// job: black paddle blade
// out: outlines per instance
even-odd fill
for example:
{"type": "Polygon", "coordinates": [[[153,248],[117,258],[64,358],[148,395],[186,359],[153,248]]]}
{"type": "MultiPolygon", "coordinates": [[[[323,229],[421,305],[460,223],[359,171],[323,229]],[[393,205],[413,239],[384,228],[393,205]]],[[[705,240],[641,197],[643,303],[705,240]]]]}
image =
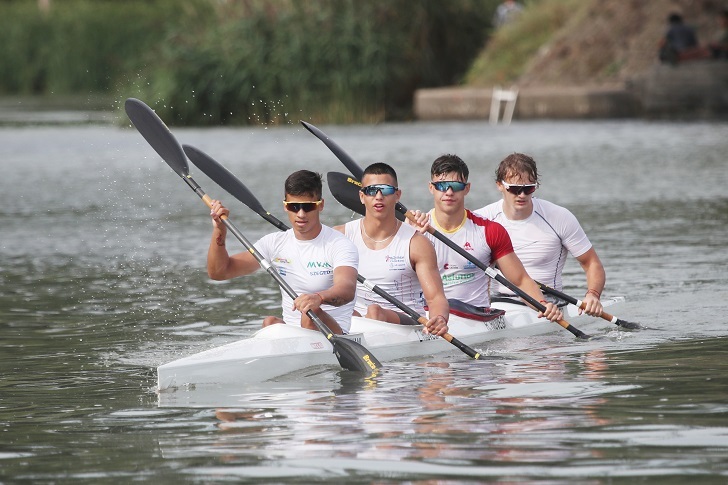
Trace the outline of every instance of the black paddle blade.
{"type": "Polygon", "coordinates": [[[183,145],[184,151],[192,163],[222,188],[259,214],[266,212],[262,205],[247,187],[233,174],[226,168],[204,152],[190,145],[183,145]]]}
{"type": "Polygon", "coordinates": [[[356,178],[361,179],[364,171],[344,150],[319,129],[313,125],[304,121],[300,121],[304,127],[326,145],[356,178]]]}
{"type": "Polygon", "coordinates": [[[266,211],[258,200],[246,186],[233,174],[221,164],[216,161],[211,157],[195,147],[188,145],[183,145],[183,149],[191,161],[204,173],[230,194],[254,211],[259,215],[282,231],[289,229],[284,223],[266,211]]]}
{"type": "Polygon", "coordinates": [[[143,102],[135,98],[128,98],[125,103],[125,110],[132,123],[144,138],[171,168],[182,177],[189,175],[187,160],[183,151],[179,143],[165,124],[153,110],[143,102]]]}
{"type": "MultiPolygon", "coordinates": [[[[345,207],[361,215],[365,215],[365,207],[360,201],[359,194],[362,184],[352,176],[337,172],[327,172],[327,181],[331,192],[335,199],[345,207]]],[[[404,221],[407,217],[400,211],[394,213],[399,220],[404,221]]]]}
{"type": "Polygon", "coordinates": [[[335,337],[330,340],[333,346],[335,353],[340,364],[344,369],[364,373],[371,373],[377,369],[382,367],[382,364],[362,345],[355,341],[340,337],[335,337]]]}
{"type": "Polygon", "coordinates": [[[639,323],[627,321],[621,319],[617,319],[616,324],[616,325],[621,327],[627,329],[635,330],[644,328],[639,324],[639,323]]]}
{"type": "Polygon", "coordinates": [[[327,172],[327,181],[331,192],[335,199],[345,207],[361,215],[365,215],[365,207],[359,197],[359,191],[362,186],[360,182],[350,175],[337,172],[327,172]]]}

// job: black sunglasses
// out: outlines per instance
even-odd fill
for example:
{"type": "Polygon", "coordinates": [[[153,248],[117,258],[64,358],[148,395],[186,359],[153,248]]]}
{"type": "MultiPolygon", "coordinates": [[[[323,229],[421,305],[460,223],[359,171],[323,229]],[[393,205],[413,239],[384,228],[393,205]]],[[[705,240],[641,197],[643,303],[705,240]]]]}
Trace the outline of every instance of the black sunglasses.
{"type": "Polygon", "coordinates": [[[295,213],[299,212],[302,208],[306,213],[313,211],[322,203],[322,199],[317,201],[307,202],[303,202],[283,201],[284,207],[289,211],[295,213]]]}
{"type": "Polygon", "coordinates": [[[448,189],[452,189],[453,192],[457,192],[462,191],[467,187],[468,183],[464,182],[456,181],[433,181],[429,182],[435,187],[435,189],[441,192],[447,192],[448,189]]]}
{"type": "Polygon", "coordinates": [[[509,184],[504,181],[501,181],[502,185],[505,187],[508,192],[514,195],[518,195],[522,193],[529,195],[533,193],[537,188],[537,184],[524,184],[520,185],[514,184],[509,184]]]}

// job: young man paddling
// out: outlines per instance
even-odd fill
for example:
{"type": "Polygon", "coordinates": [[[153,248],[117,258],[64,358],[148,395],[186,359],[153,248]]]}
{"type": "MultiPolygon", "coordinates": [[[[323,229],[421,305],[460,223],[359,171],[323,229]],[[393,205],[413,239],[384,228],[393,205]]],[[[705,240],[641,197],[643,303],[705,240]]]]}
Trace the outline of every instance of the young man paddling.
{"type": "Polygon", "coordinates": [[[417,227],[430,239],[436,251],[439,269],[446,295],[450,299],[459,301],[480,308],[490,307],[489,287],[491,279],[484,272],[444,243],[426,232],[429,224],[484,264],[496,264],[506,278],[532,297],[546,306],[546,311],[541,315],[552,321],[560,320],[564,316],[555,304],[547,302],[538,286],[529,276],[514,251],[508,233],[500,224],[480,217],[465,208],[465,197],[470,191],[469,170],[465,162],[456,155],[447,154],[439,157],[432,163],[429,189],[433,197],[434,207],[428,214],[415,211],[418,221],[417,227]]]}
{"type": "MultiPolygon", "coordinates": [[[[347,236],[357,246],[360,261],[359,272],[369,282],[376,285],[418,312],[424,315],[424,303],[428,305],[430,318],[425,327],[429,333],[440,336],[448,332],[447,322],[449,315],[449,308],[438,273],[436,256],[431,244],[411,227],[400,222],[395,216],[395,207],[400,198],[396,173],[392,167],[384,163],[375,163],[365,169],[361,182],[360,200],[365,206],[365,217],[334,228],[347,236]]],[[[369,318],[400,324],[416,324],[409,316],[399,312],[397,308],[363,285],[358,285],[355,311],[369,318]]]]}
{"type": "MultiPolygon", "coordinates": [[[[596,252],[575,216],[565,208],[533,196],[539,185],[538,171],[533,157],[519,153],[513,153],[502,160],[496,171],[496,186],[502,195],[502,199],[478,210],[477,214],[500,223],[508,231],[516,253],[530,276],[542,283],[558,290],[562,289],[562,273],[568,252],[575,257],[585,272],[588,290],[582,301],[586,304],[585,313],[598,317],[602,311],[600,299],[606,280],[604,268],[596,252]]],[[[507,297],[513,293],[501,286],[498,291],[507,297]]]]}
{"type": "MultiPolygon", "coordinates": [[[[269,316],[264,319],[263,326],[281,323],[296,325],[315,330],[316,326],[306,314],[310,309],[336,334],[347,333],[350,327],[355,298],[358,260],[357,248],[347,238],[320,222],[320,214],[324,206],[322,195],[322,182],[320,174],[306,170],[300,170],[292,174],[286,179],[284,187],[284,204],[292,229],[267,235],[253,244],[263,257],[274,265],[284,280],[291,286],[298,296],[295,301],[282,289],[282,301],[283,317],[269,316]]],[[[220,219],[223,215],[227,216],[230,212],[219,201],[213,200],[211,212],[213,231],[207,261],[208,274],[214,280],[225,280],[255,272],[260,266],[252,253],[246,251],[230,256],[225,245],[227,229],[220,219]]]]}

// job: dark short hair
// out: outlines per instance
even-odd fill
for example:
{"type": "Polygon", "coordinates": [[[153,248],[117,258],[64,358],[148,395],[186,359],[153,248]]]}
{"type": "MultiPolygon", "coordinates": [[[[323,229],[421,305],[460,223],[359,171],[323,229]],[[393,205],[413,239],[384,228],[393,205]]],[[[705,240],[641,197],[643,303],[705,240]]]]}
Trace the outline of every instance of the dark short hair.
{"type": "Polygon", "coordinates": [[[676,12],[673,12],[669,14],[668,18],[668,22],[672,24],[679,24],[683,22],[683,19],[681,14],[676,12]]]}
{"type": "Polygon", "coordinates": [[[431,178],[440,175],[454,172],[458,174],[459,178],[463,181],[467,183],[469,175],[469,170],[467,165],[459,156],[452,154],[444,154],[439,157],[432,163],[431,170],[431,178]]]}
{"type": "Polygon", "coordinates": [[[533,158],[527,155],[519,153],[514,153],[509,155],[501,161],[495,172],[496,182],[500,182],[511,176],[524,174],[534,182],[532,183],[539,183],[536,163],[533,158]]]}
{"type": "Polygon", "coordinates": [[[294,195],[298,196],[305,195],[312,195],[316,200],[320,200],[322,196],[322,177],[320,173],[315,172],[308,170],[300,170],[289,175],[284,184],[284,197],[287,195],[294,195]]]}
{"type": "Polygon", "coordinates": [[[370,165],[363,171],[362,179],[367,175],[389,175],[393,177],[396,185],[398,186],[397,175],[393,167],[383,162],[378,162],[370,165]]]}

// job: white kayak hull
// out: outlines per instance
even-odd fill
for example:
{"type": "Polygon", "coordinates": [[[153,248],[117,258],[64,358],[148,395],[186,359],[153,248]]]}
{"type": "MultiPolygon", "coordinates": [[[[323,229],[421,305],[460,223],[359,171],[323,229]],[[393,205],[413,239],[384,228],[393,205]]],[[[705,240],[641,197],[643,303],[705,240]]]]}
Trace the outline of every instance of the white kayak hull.
{"type": "MultiPolygon", "coordinates": [[[[158,367],[158,391],[172,390],[179,387],[220,386],[264,381],[309,367],[323,365],[339,365],[330,343],[321,332],[280,324],[262,328],[250,337],[173,361],[158,367]]],[[[353,316],[350,334],[346,336],[359,342],[382,362],[451,351],[460,352],[454,346],[441,338],[425,334],[421,325],[409,326],[391,324],[353,316]]],[[[488,322],[471,320],[451,315],[448,333],[470,346],[497,339],[543,334],[559,330],[559,325],[537,317],[537,312],[521,305],[506,303],[494,303],[492,307],[506,310],[506,314],[488,322]]]]}

